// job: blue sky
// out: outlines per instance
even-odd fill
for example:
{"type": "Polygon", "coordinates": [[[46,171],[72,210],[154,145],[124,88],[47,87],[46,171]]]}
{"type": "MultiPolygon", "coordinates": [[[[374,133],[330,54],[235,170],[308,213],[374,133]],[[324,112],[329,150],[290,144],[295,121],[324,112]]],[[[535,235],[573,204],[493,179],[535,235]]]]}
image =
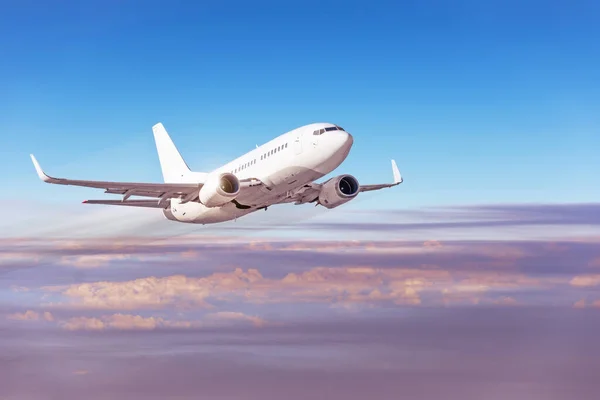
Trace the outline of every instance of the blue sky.
{"type": "Polygon", "coordinates": [[[37,180],[27,154],[34,152],[44,168],[54,175],[93,179],[160,181],[161,177],[150,128],[157,121],[163,122],[190,165],[199,171],[213,168],[288,130],[313,121],[337,122],[355,135],[355,145],[347,161],[337,170],[354,174],[361,182],[374,183],[390,180],[389,158],[396,158],[406,180],[401,189],[366,195],[351,208],[410,207],[471,203],[538,202],[586,202],[598,200],[600,93],[599,5],[594,2],[489,1],[421,2],[176,2],[65,2],[51,6],[28,2],[6,4],[0,17],[0,44],[3,61],[0,65],[0,121],[4,129],[0,169],[6,190],[0,195],[3,200],[27,197],[77,204],[82,199],[104,196],[96,190],[44,186],[37,180]]]}

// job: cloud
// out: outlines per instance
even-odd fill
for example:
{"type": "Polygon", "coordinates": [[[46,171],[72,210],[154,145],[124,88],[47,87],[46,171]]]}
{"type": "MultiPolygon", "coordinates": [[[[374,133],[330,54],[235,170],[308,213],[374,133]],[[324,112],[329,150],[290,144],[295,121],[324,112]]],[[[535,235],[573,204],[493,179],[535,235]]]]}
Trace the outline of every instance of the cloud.
{"type": "Polygon", "coordinates": [[[75,317],[59,324],[65,329],[71,331],[76,330],[104,330],[106,326],[103,320],[97,318],[79,317],[75,317]]]}
{"type": "Polygon", "coordinates": [[[575,276],[570,282],[571,286],[576,286],[587,287],[596,286],[600,285],[600,274],[587,274],[589,275],[585,275],[575,276]]]}
{"type": "Polygon", "coordinates": [[[87,370],[75,370],[74,372],[73,370],[73,375],[77,375],[81,376],[84,375],[88,375],[89,373],[89,371],[87,370]]]}
{"type": "MultiPolygon", "coordinates": [[[[434,207],[418,210],[380,210],[363,212],[372,215],[388,214],[388,221],[396,218],[405,220],[410,219],[418,219],[422,221],[417,223],[411,222],[400,224],[409,229],[432,228],[459,228],[482,227],[522,226],[531,225],[600,225],[600,203],[573,203],[569,204],[517,204],[483,205],[469,205],[449,207],[434,207]]],[[[371,228],[378,226],[373,224],[371,228]]]]}
{"type": "MultiPolygon", "coordinates": [[[[440,293],[444,298],[445,303],[474,298],[481,299],[492,292],[530,290],[567,282],[554,277],[532,278],[518,272],[508,271],[503,274],[492,271],[463,271],[453,272],[436,267],[418,268],[377,268],[364,266],[340,268],[317,267],[300,273],[292,272],[286,274],[281,278],[266,278],[256,269],[243,270],[238,268],[230,272],[220,272],[201,277],[188,277],[181,275],[141,278],[128,281],[115,282],[105,281],[74,284],[63,287],[46,287],[46,291],[58,292],[64,297],[64,301],[53,304],[96,309],[133,310],[138,309],[174,309],[212,308],[221,303],[275,304],[280,303],[318,303],[331,305],[350,304],[373,304],[385,302],[400,305],[419,305],[423,303],[422,294],[440,293]]],[[[426,304],[435,305],[435,299],[428,299],[426,304]]]]}
{"type": "Polygon", "coordinates": [[[153,330],[162,327],[170,327],[185,328],[192,327],[195,323],[188,321],[171,321],[158,317],[143,317],[139,315],[125,314],[118,313],[111,315],[103,316],[98,318],[92,317],[73,317],[59,323],[62,328],[71,331],[81,330],[94,331],[98,331],[110,329],[113,330],[153,330]]]}
{"type": "Polygon", "coordinates": [[[9,314],[8,318],[13,320],[28,321],[35,321],[39,320],[39,314],[36,312],[29,310],[27,312],[21,313],[9,314]]]}
{"type": "Polygon", "coordinates": [[[507,296],[503,297],[494,301],[495,304],[503,305],[514,306],[519,304],[517,300],[511,297],[507,296]]]}
{"type": "MultiPolygon", "coordinates": [[[[39,266],[3,270],[10,275],[11,296],[21,302],[51,310],[56,315],[83,309],[136,315],[151,310],[160,310],[166,320],[175,313],[193,311],[242,312],[248,315],[262,314],[266,311],[278,313],[289,303],[301,312],[310,308],[324,314],[351,310],[361,312],[373,308],[459,305],[498,306],[560,303],[569,306],[586,295],[582,290],[596,283],[596,274],[590,274],[590,263],[600,256],[597,238],[558,241],[406,240],[270,240],[230,238],[203,238],[198,236],[163,241],[123,238],[112,240],[56,240],[46,241],[14,240],[0,241],[0,247],[28,249],[45,261],[39,266]],[[72,265],[94,265],[94,268],[64,268],[66,258],[72,265]],[[55,263],[48,263],[46,256],[55,259],[55,263]]],[[[101,327],[108,321],[76,320],[72,323],[101,327]]]]}
{"type": "Polygon", "coordinates": [[[7,317],[8,319],[22,321],[35,321],[44,320],[49,322],[54,321],[53,315],[49,312],[38,313],[38,312],[31,310],[27,310],[26,312],[20,313],[9,314],[7,317]]]}
{"type": "Polygon", "coordinates": [[[183,319],[175,320],[154,316],[144,317],[140,315],[118,313],[99,317],[88,317],[82,316],[69,318],[63,321],[59,321],[58,325],[64,329],[70,331],[100,331],[109,330],[126,331],[133,330],[150,331],[161,328],[182,329],[187,329],[194,328],[198,329],[230,326],[240,324],[250,324],[256,327],[262,327],[267,326],[268,322],[264,319],[256,316],[252,316],[239,312],[231,312],[223,311],[207,314],[204,319],[196,320],[187,320],[183,319]]]}
{"type": "Polygon", "coordinates": [[[573,304],[573,307],[576,308],[584,308],[586,307],[586,303],[585,299],[581,299],[579,300],[573,304]]]}
{"type": "Polygon", "coordinates": [[[72,266],[79,268],[95,268],[108,265],[110,263],[117,260],[124,260],[129,258],[129,256],[124,254],[97,254],[93,255],[68,256],[64,256],[60,259],[59,263],[63,265],[72,266]]]}
{"type": "Polygon", "coordinates": [[[596,310],[576,310],[552,307],[502,307],[472,308],[453,307],[445,309],[425,308],[413,313],[386,311],[362,315],[344,313],[324,318],[310,316],[293,324],[265,326],[259,329],[250,323],[227,326],[214,326],[201,332],[191,329],[160,329],[129,331],[108,328],[88,334],[84,331],[2,330],[0,374],[3,378],[0,393],[7,398],[64,398],[66,393],[72,398],[100,399],[119,397],[153,399],[176,398],[197,398],[199,393],[208,398],[298,399],[317,398],[326,392],[329,397],[351,400],[377,397],[394,399],[400,391],[404,397],[420,400],[439,398],[448,393],[458,399],[490,398],[488,394],[502,392],[495,398],[530,399],[534,393],[555,393],[554,398],[593,399],[597,397],[597,372],[600,368],[600,344],[596,336],[600,328],[600,313],[596,310]]]}
{"type": "MultiPolygon", "coordinates": [[[[63,295],[74,300],[84,307],[104,309],[123,309],[128,310],[140,308],[162,308],[168,305],[209,307],[205,299],[211,295],[225,295],[247,287],[250,283],[259,281],[263,279],[258,270],[250,269],[245,273],[239,268],[230,273],[215,273],[203,278],[192,278],[181,275],[176,275],[162,278],[150,277],[121,282],[108,282],[108,281],[70,285],[62,291],[63,295]]],[[[58,290],[61,288],[46,288],[50,290],[58,290]]]]}
{"type": "Polygon", "coordinates": [[[233,312],[221,311],[223,312],[212,313],[207,315],[207,319],[223,322],[229,323],[234,322],[248,322],[252,323],[255,327],[262,327],[266,325],[267,321],[259,317],[255,316],[251,316],[244,314],[240,312],[233,312]]]}

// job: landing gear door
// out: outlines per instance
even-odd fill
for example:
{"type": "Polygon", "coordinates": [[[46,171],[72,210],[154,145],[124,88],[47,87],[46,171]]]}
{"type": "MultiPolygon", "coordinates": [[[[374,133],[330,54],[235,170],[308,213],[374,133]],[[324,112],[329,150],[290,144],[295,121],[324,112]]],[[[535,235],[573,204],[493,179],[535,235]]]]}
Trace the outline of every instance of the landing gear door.
{"type": "Polygon", "coordinates": [[[294,142],[294,151],[296,155],[298,155],[302,153],[302,133],[297,133],[294,142]]]}

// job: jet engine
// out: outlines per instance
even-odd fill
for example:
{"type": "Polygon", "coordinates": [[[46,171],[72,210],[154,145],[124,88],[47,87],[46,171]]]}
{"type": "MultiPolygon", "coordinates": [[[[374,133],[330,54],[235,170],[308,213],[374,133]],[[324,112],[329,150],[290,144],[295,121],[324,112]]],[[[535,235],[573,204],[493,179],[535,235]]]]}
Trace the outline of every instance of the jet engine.
{"type": "Polygon", "coordinates": [[[219,207],[235,199],[239,193],[240,187],[239,180],[235,175],[228,173],[210,175],[200,190],[199,197],[200,202],[207,207],[219,207]]]}
{"type": "Polygon", "coordinates": [[[340,175],[325,182],[322,186],[318,199],[319,203],[325,207],[331,209],[339,206],[347,202],[356,197],[359,192],[360,186],[356,178],[350,175],[340,175]]]}

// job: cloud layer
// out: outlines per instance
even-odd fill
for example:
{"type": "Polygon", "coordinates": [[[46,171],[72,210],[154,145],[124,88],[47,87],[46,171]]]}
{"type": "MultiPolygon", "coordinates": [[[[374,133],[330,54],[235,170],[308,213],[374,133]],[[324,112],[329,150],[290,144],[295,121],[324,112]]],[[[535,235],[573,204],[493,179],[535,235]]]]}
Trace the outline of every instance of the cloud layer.
{"type": "Polygon", "coordinates": [[[294,225],[306,230],[304,237],[285,225],[274,232],[264,228],[243,224],[237,232],[226,227],[210,233],[155,237],[117,234],[103,238],[14,236],[0,239],[0,397],[15,398],[44,398],[69,393],[74,398],[114,398],[128,392],[127,398],[197,398],[198,393],[214,398],[311,398],[327,393],[332,398],[387,398],[398,393],[416,399],[438,398],[451,393],[458,398],[516,398],[588,398],[598,388],[593,372],[599,369],[600,349],[594,334],[600,327],[600,237],[595,205],[486,206],[405,212],[339,213],[328,221],[311,220],[294,225]]]}

